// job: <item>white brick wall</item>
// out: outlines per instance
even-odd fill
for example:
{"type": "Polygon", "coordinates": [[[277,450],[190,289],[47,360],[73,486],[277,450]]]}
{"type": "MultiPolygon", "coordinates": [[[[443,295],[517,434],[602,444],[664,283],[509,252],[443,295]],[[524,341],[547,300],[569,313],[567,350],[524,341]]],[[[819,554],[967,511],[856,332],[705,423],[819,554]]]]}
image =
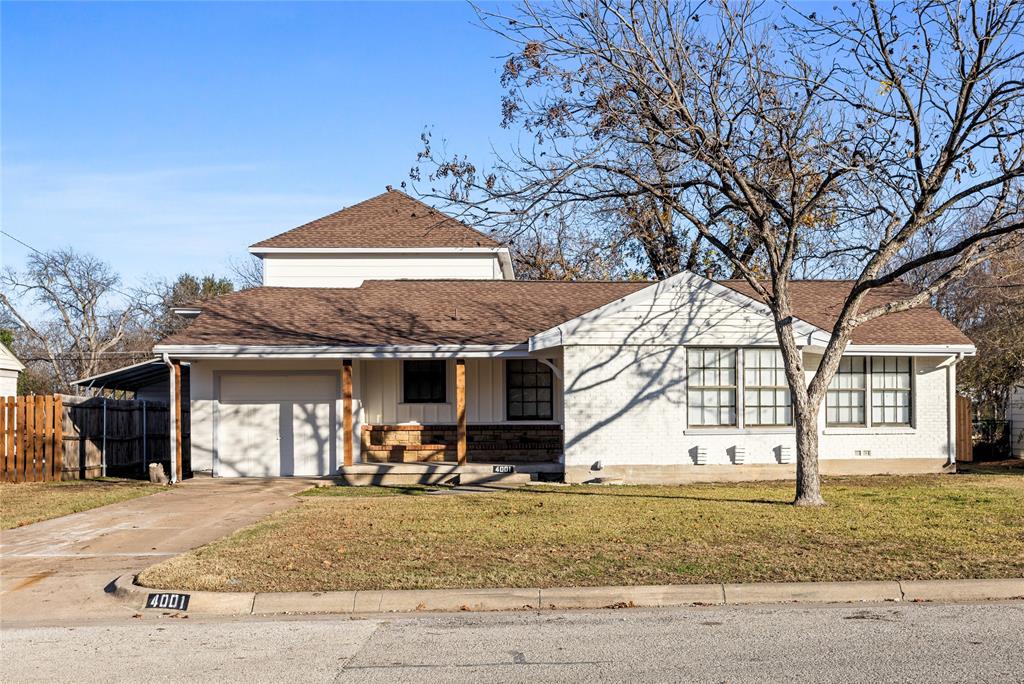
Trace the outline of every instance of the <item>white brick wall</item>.
{"type": "MultiPolygon", "coordinates": [[[[564,353],[565,373],[565,463],[569,466],[589,466],[599,460],[604,465],[668,465],[693,463],[697,445],[707,447],[707,464],[731,464],[734,446],[744,446],[746,464],[777,463],[779,447],[788,446],[795,454],[795,440],[792,430],[778,429],[722,430],[710,435],[708,429],[688,430],[686,424],[685,349],[679,346],[567,346],[564,353]]],[[[826,429],[820,440],[821,458],[946,458],[947,450],[946,369],[936,367],[943,357],[919,357],[916,364],[914,402],[915,425],[908,429],[886,428],[826,429]]]]}

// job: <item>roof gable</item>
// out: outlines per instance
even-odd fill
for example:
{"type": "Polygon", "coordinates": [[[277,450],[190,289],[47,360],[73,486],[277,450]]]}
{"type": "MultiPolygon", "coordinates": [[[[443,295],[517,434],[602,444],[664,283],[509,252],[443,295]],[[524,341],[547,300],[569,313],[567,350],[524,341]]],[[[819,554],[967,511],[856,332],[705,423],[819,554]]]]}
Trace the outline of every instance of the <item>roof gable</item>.
{"type": "Polygon", "coordinates": [[[10,350],[6,345],[0,343],[0,370],[16,370],[20,372],[25,369],[24,365],[10,350]]]}
{"type": "Polygon", "coordinates": [[[262,249],[381,249],[497,248],[501,245],[493,239],[457,220],[400,191],[389,190],[384,193],[252,245],[251,249],[257,252],[262,249]]]}
{"type": "MultiPolygon", "coordinates": [[[[684,271],[601,307],[531,337],[530,349],[543,349],[568,343],[585,344],[679,344],[740,346],[751,344],[772,344],[777,339],[771,310],[762,302],[696,274],[684,271]]],[[[829,335],[819,327],[797,318],[793,327],[802,344],[827,343],[829,335]]]]}

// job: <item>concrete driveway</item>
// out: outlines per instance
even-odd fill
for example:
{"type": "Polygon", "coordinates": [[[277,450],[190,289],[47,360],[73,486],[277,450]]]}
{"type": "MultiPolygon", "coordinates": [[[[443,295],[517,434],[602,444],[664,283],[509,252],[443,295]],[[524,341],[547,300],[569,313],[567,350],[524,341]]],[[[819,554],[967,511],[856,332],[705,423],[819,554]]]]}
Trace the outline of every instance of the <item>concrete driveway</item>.
{"type": "Polygon", "coordinates": [[[6,531],[0,532],[0,624],[26,623],[47,624],[69,619],[111,618],[131,612],[104,594],[103,587],[119,575],[137,572],[164,559],[223,537],[270,514],[298,504],[292,495],[310,486],[314,481],[298,479],[226,479],[196,478],[172,487],[168,491],[6,531]]]}

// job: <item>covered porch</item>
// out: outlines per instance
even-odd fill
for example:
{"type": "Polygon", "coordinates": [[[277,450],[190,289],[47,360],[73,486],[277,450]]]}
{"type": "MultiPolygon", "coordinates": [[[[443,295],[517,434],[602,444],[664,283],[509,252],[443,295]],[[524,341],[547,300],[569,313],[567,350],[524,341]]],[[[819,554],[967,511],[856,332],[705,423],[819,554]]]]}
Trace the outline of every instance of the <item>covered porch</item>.
{"type": "Polygon", "coordinates": [[[193,432],[193,467],[216,476],[313,476],[372,481],[376,476],[421,473],[424,482],[456,472],[469,473],[509,470],[519,473],[560,473],[563,453],[563,403],[560,353],[535,357],[522,346],[513,349],[396,351],[388,354],[330,353],[314,358],[254,358],[191,356],[193,432]]]}
{"type": "Polygon", "coordinates": [[[353,437],[359,440],[359,463],[528,463],[559,462],[563,453],[561,359],[512,355],[480,358],[358,360],[352,363],[353,437]]]}

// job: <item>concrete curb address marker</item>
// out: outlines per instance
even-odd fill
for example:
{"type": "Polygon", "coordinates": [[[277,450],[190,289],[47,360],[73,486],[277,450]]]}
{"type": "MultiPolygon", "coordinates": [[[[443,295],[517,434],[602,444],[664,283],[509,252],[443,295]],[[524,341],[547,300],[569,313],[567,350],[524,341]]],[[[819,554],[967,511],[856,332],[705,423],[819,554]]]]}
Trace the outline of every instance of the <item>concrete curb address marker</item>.
{"type": "MultiPolygon", "coordinates": [[[[968,601],[1024,599],[1024,578],[1003,579],[878,581],[590,587],[541,589],[537,588],[256,593],[252,592],[175,592],[190,594],[189,613],[211,615],[335,614],[580,609],[626,607],[668,607],[702,605],[792,603],[837,603],[895,601],[968,601]]],[[[151,589],[137,585],[132,575],[117,577],[106,589],[109,595],[142,610],[149,594],[172,590],[151,589]]]]}

